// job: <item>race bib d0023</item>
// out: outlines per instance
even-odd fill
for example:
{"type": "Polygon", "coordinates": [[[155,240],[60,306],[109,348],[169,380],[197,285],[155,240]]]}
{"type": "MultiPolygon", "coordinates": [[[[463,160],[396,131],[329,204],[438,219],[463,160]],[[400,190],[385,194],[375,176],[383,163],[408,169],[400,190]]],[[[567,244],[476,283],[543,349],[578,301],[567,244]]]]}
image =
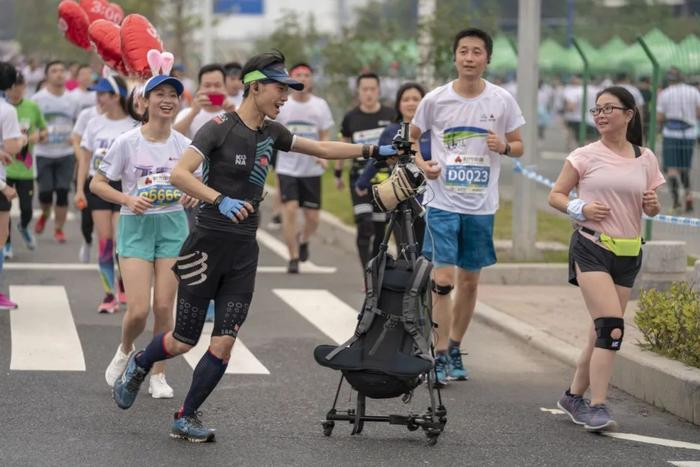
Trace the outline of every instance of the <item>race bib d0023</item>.
{"type": "Polygon", "coordinates": [[[488,155],[464,155],[454,154],[447,157],[449,158],[445,169],[445,184],[447,189],[457,193],[480,194],[485,194],[487,190],[490,178],[490,160],[488,155]]]}

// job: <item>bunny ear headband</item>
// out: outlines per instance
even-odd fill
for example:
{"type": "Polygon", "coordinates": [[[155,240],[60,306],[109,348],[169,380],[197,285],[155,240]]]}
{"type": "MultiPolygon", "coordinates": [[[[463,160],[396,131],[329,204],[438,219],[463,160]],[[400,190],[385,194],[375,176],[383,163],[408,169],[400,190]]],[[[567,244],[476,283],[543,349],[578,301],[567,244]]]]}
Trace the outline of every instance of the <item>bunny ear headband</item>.
{"type": "Polygon", "coordinates": [[[153,76],[160,75],[169,75],[174,65],[175,58],[173,54],[169,52],[161,52],[156,49],[150,49],[147,53],[147,60],[153,76]]]}

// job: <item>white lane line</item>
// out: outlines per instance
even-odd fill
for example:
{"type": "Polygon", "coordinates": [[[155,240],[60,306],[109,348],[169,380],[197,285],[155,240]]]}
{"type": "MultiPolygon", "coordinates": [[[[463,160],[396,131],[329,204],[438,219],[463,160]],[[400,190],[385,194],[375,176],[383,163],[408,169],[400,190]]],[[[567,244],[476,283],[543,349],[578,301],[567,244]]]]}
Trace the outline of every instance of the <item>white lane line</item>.
{"type": "Polygon", "coordinates": [[[669,463],[678,467],[700,467],[700,461],[668,461],[669,463]]]}
{"type": "Polygon", "coordinates": [[[661,438],[639,435],[628,433],[608,432],[604,432],[603,435],[614,438],[643,443],[648,444],[653,444],[667,447],[688,449],[700,451],[700,444],[693,443],[661,438]]]}
{"type": "MultiPolygon", "coordinates": [[[[6,270],[31,271],[98,271],[98,264],[71,263],[39,263],[27,262],[21,263],[5,262],[3,269],[6,270]]],[[[336,268],[332,267],[324,267],[313,265],[307,265],[302,262],[301,271],[305,273],[316,274],[332,274],[336,272],[336,268]]],[[[286,266],[258,266],[257,272],[267,274],[287,274],[287,270],[286,266]]]]}
{"type": "Polygon", "coordinates": [[[542,407],[541,406],[540,411],[549,413],[553,415],[557,415],[564,414],[564,413],[562,410],[558,409],[550,409],[542,407]]]}
{"type": "Polygon", "coordinates": [[[86,371],[85,362],[82,347],[73,318],[67,295],[64,286],[10,286],[10,297],[20,305],[18,309],[10,312],[11,335],[11,357],[10,370],[49,371],[86,371]]]}
{"type": "Polygon", "coordinates": [[[358,312],[347,304],[325,289],[273,289],[273,292],[298,313],[336,343],[341,344],[353,335],[357,322],[358,312]]]}
{"type": "MultiPolygon", "coordinates": [[[[232,351],[231,357],[225,373],[228,374],[270,374],[268,369],[263,365],[243,343],[240,339],[237,339],[232,351]]],[[[205,323],[202,333],[197,345],[184,355],[190,366],[194,369],[201,358],[209,347],[211,335],[213,327],[213,323],[205,323]]]]}
{"type": "MultiPolygon", "coordinates": [[[[258,229],[257,234],[257,240],[277,255],[289,262],[289,255],[287,247],[284,243],[262,229],[258,229]]],[[[337,268],[333,267],[329,267],[319,266],[310,261],[300,263],[300,273],[334,273],[337,268]]]]}

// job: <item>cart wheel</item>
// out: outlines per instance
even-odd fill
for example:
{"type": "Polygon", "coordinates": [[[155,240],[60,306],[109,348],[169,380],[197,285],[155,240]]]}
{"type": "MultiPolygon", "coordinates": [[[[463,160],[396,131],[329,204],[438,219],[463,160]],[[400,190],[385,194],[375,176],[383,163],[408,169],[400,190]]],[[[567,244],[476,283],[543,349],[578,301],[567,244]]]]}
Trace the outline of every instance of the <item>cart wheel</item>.
{"type": "Polygon", "coordinates": [[[323,421],[322,424],[323,429],[323,433],[326,437],[331,436],[333,430],[335,425],[334,421],[323,421]]]}
{"type": "Polygon", "coordinates": [[[407,429],[410,431],[415,431],[419,429],[419,427],[417,424],[413,423],[408,423],[407,425],[407,429]]]}
{"type": "Polygon", "coordinates": [[[427,437],[428,437],[427,442],[428,446],[434,446],[436,445],[438,440],[439,434],[428,434],[427,437]]]}

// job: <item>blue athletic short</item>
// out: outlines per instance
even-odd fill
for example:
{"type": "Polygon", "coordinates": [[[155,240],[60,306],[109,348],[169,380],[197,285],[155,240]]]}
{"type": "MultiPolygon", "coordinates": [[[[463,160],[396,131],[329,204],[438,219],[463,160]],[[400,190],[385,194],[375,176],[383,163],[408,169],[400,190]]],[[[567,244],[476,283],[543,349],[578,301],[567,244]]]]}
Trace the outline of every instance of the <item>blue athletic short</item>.
{"type": "Polygon", "coordinates": [[[426,216],[426,232],[423,245],[423,255],[433,262],[434,267],[456,266],[469,271],[476,271],[496,263],[496,257],[493,237],[494,215],[471,215],[454,213],[430,207],[426,216]]]}

